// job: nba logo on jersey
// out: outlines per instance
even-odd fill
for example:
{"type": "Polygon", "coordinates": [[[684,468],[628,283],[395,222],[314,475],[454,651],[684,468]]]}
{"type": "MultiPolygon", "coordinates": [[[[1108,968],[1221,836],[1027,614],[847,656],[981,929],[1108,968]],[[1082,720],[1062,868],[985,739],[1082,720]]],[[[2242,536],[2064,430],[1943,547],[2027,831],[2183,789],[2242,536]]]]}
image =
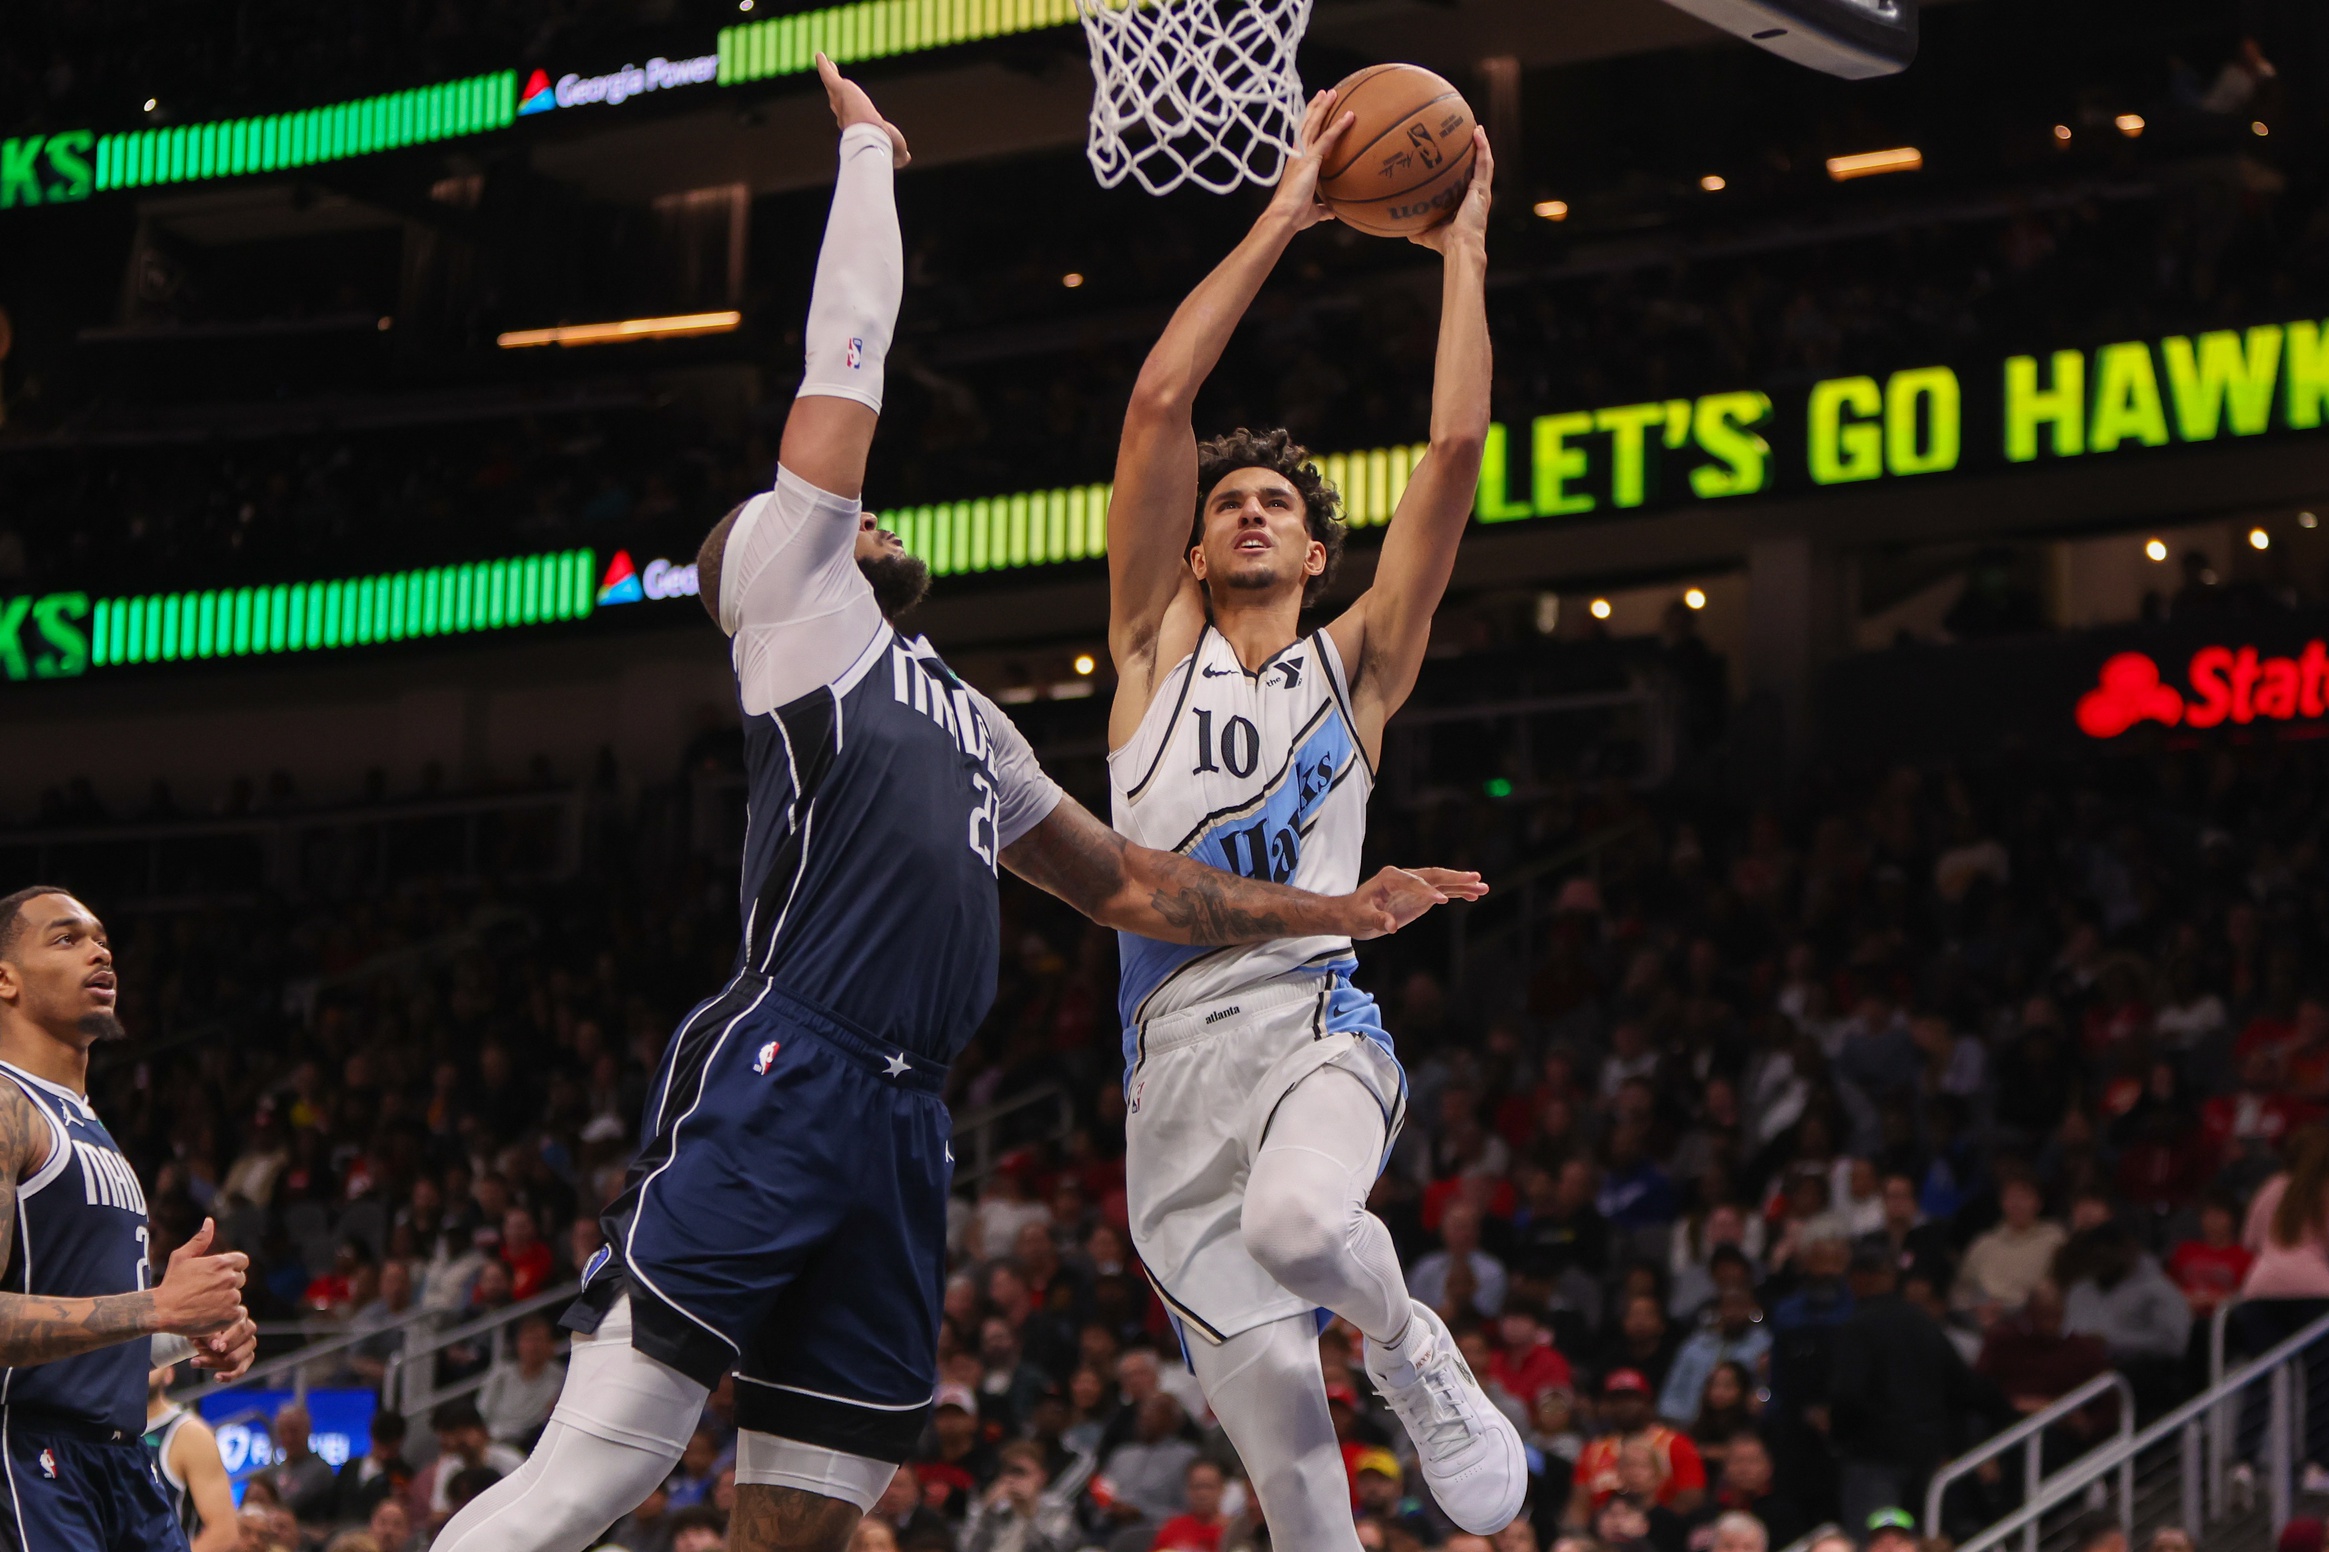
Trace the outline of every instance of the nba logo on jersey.
{"type": "Polygon", "coordinates": [[[780,1048],[779,1042],[770,1041],[760,1047],[753,1065],[756,1074],[765,1075],[769,1071],[780,1048]]]}
{"type": "Polygon", "coordinates": [[[45,1477],[52,1480],[57,1479],[58,1473],[56,1462],[52,1450],[43,1447],[38,1457],[38,1463],[45,1477]]]}
{"type": "Polygon", "coordinates": [[[852,370],[860,368],[863,357],[863,339],[858,337],[850,337],[844,359],[846,366],[852,370]]]}

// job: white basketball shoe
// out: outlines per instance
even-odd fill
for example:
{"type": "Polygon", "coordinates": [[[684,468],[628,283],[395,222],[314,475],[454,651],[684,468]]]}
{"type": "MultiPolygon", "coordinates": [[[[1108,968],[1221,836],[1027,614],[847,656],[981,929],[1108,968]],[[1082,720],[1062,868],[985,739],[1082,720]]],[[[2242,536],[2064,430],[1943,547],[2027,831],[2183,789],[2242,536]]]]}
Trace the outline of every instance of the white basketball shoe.
{"type": "Polygon", "coordinates": [[[1525,1501],[1528,1479],[1523,1443],[1512,1423],[1490,1403],[1439,1316],[1420,1301],[1413,1301],[1410,1326],[1396,1348],[1385,1349],[1370,1339],[1365,1343],[1366,1372],[1402,1422],[1418,1452],[1423,1474],[1435,1500],[1453,1523],[1471,1534],[1491,1536],[1516,1518],[1525,1501]]]}

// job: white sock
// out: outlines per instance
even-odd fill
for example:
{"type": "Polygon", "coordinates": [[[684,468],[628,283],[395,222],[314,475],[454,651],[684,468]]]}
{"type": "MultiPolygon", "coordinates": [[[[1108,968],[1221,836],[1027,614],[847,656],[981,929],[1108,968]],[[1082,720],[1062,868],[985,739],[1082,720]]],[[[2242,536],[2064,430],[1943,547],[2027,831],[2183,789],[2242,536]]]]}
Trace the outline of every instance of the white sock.
{"type": "Polygon", "coordinates": [[[585,1552],[609,1526],[636,1507],[674,1468],[702,1415],[707,1388],[632,1347],[628,1299],[619,1300],[593,1338],[575,1340],[558,1406],[525,1465],[464,1506],[434,1542],[432,1552],[585,1552]]]}
{"type": "Polygon", "coordinates": [[[1348,1481],[1326,1402],[1314,1320],[1298,1314],[1231,1337],[1224,1344],[1192,1343],[1192,1361],[1206,1399],[1227,1434],[1259,1498],[1274,1546],[1308,1552],[1359,1552],[1348,1481]]]}
{"type": "Polygon", "coordinates": [[[839,170],[818,264],[804,340],[806,362],[799,395],[842,397],[881,410],[885,361],[902,297],[903,255],[894,198],[892,144],[880,126],[862,123],[846,128],[840,139],[839,170]]]}
{"type": "Polygon", "coordinates": [[[1250,1171],[1240,1225],[1246,1251],[1283,1287],[1347,1319],[1375,1343],[1401,1335],[1411,1320],[1412,1304],[1390,1233],[1366,1207],[1387,1138],[1381,1105],[1363,1081],[1351,1074],[1328,1066],[1304,1079],[1280,1102],[1250,1171]]]}

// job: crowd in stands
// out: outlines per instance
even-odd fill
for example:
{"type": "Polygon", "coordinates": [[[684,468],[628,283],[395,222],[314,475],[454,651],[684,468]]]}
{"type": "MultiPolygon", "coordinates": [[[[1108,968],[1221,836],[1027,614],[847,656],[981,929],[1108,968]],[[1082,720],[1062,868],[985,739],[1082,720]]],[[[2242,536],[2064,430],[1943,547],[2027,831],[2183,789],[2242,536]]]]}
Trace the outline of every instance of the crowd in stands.
{"type": "MultiPolygon", "coordinates": [[[[1922,1515],[1923,1481],[1943,1459],[2109,1369],[2127,1375],[2146,1417],[2204,1384],[2209,1320],[2230,1302],[2232,1351],[2258,1351],[2329,1306],[2329,902],[2317,865],[2329,759],[2301,743],[2192,747],[2090,763],[1821,775],[1774,809],[1609,784],[1554,784],[1474,806],[1377,807],[1373,852],[1499,870],[1599,837],[1542,914],[1447,984],[1437,939],[1392,938],[1361,958],[1411,1077],[1411,1118],[1373,1198],[1410,1272],[1531,1448],[1531,1503],[1497,1548],[1772,1550],[1831,1518],[1878,1543],[1886,1510],[1922,1515]]],[[[209,1213],[255,1258],[254,1308],[369,1333],[316,1381],[377,1385],[421,1309],[458,1321],[559,1288],[599,1244],[593,1213],[620,1181],[644,1085],[674,1016],[721,977],[734,924],[718,858],[645,869],[618,839],[580,880],[528,889],[460,885],[116,919],[132,1048],[100,1065],[95,1100],[151,1182],[158,1254],[209,1213]]],[[[1064,1090],[1073,1131],[1026,1137],[957,1191],[938,1398],[924,1444],[860,1534],[860,1552],[1263,1548],[1269,1533],[1126,1241],[1113,943],[1040,894],[1006,885],[1006,954],[996,1010],[956,1066],[958,1108],[1064,1090]]],[[[304,1416],[279,1419],[282,1458],[248,1502],[310,1546],[351,1524],[402,1550],[520,1457],[559,1385],[554,1302],[492,1339],[427,1357],[436,1387],[483,1383],[328,1477],[303,1447],[304,1416]]],[[[1440,1517],[1340,1325],[1319,1350],[1364,1546],[1479,1552],[1440,1517]]],[[[609,1535],[630,1552],[716,1546],[734,1436],[723,1392],[675,1479],[609,1535]]],[[[2117,1426],[2108,1397],[2052,1430],[2050,1458],[2066,1459],[2117,1426]]],[[[2012,1507],[2012,1484],[1974,1479],[1946,1507],[1959,1531],[2012,1507]]]]}

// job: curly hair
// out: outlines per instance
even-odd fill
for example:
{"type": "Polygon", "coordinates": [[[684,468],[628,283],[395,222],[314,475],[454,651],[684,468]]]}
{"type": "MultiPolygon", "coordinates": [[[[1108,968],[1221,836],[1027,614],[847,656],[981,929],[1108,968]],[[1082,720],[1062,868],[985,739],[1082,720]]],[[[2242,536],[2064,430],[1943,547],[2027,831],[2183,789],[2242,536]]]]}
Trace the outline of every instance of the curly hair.
{"type": "Polygon", "coordinates": [[[1284,476],[1303,499],[1308,532],[1326,549],[1326,564],[1321,573],[1306,582],[1302,601],[1305,609],[1314,605],[1332,580],[1344,548],[1347,530],[1340,516],[1340,496],[1311,461],[1310,453],[1282,428],[1257,433],[1240,426],[1235,432],[1198,444],[1198,501],[1193,520],[1192,547],[1202,539],[1206,504],[1213,489],[1226,475],[1243,468],[1264,468],[1284,476]]]}

